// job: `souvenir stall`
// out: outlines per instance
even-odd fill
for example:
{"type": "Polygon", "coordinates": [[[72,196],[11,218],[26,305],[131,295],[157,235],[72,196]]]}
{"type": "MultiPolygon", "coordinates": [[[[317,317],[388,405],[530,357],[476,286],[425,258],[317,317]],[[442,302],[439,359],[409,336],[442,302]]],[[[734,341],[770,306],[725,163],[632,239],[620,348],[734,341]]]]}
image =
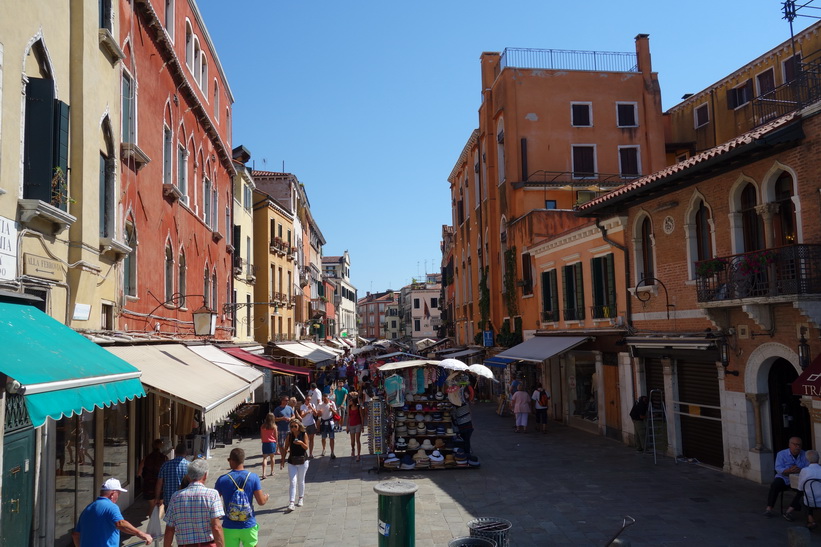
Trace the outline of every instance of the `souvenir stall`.
{"type": "Polygon", "coordinates": [[[384,395],[383,420],[381,424],[375,424],[371,427],[380,427],[385,445],[381,463],[383,469],[394,470],[477,468],[480,464],[477,455],[466,453],[464,440],[459,434],[455,421],[460,413],[459,409],[473,400],[472,375],[477,374],[487,377],[493,375],[482,365],[472,365],[473,369],[455,359],[441,361],[420,359],[381,364],[378,368],[379,384],[384,395]]]}

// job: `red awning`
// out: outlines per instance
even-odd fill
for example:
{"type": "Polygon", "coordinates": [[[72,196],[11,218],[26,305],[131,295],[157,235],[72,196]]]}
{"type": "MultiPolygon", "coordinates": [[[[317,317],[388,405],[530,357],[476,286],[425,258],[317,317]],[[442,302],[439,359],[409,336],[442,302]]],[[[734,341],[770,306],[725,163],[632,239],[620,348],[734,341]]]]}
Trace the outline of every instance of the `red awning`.
{"type": "Polygon", "coordinates": [[[821,397],[821,354],[819,354],[811,363],[792,384],[792,391],[794,395],[802,396],[806,395],[810,396],[821,397]]]}
{"type": "Polygon", "coordinates": [[[283,373],[310,376],[311,371],[304,368],[286,364],[275,361],[270,358],[256,355],[236,347],[226,347],[221,349],[230,355],[241,360],[253,365],[259,366],[283,373]]]}

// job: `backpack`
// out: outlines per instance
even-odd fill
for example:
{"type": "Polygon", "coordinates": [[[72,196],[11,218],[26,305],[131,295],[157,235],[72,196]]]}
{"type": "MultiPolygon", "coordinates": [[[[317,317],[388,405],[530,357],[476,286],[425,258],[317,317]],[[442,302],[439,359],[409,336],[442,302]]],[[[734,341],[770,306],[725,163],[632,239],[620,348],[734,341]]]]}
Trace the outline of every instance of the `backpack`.
{"type": "Polygon", "coordinates": [[[539,406],[546,408],[547,407],[549,402],[549,398],[547,395],[546,391],[542,390],[539,397],[538,402],[539,406]]]}
{"type": "Polygon", "coordinates": [[[238,489],[233,494],[227,505],[227,518],[232,521],[243,522],[248,520],[253,517],[253,510],[246,493],[244,489],[249,477],[251,473],[249,472],[246,476],[244,481],[242,487],[238,485],[231,474],[229,472],[227,475],[238,489]]]}

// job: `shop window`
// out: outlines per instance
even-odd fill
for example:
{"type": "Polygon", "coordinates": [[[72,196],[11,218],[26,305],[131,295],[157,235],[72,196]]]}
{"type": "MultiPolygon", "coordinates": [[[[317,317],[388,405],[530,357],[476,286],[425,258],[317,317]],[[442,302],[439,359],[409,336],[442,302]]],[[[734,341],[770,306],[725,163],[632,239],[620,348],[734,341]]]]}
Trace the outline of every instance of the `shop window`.
{"type": "Polygon", "coordinates": [[[616,305],[616,286],[614,270],[614,256],[612,253],[604,256],[591,259],[591,269],[593,289],[593,298],[592,319],[606,319],[615,318],[617,314],[616,305]]]}
{"type": "Polygon", "coordinates": [[[564,292],[564,321],[580,321],[585,319],[582,264],[580,262],[562,267],[562,280],[564,292]]]}
{"type": "Polygon", "coordinates": [[[114,404],[103,410],[104,416],[104,432],[103,449],[104,459],[103,474],[104,480],[109,477],[117,478],[126,486],[131,475],[128,467],[129,457],[129,423],[128,402],[114,404]]]}
{"type": "Polygon", "coordinates": [[[596,387],[594,384],[595,372],[595,364],[589,363],[581,363],[577,362],[575,365],[575,375],[576,381],[575,398],[573,401],[573,415],[586,420],[592,421],[596,421],[598,417],[596,395],[595,397],[596,387]]]}
{"type": "Polygon", "coordinates": [[[557,285],[557,275],[555,269],[541,273],[541,279],[542,296],[541,311],[541,320],[545,322],[555,322],[559,320],[559,295],[557,285]]]}
{"type": "Polygon", "coordinates": [[[708,104],[704,103],[696,108],[694,111],[694,127],[697,128],[703,127],[709,123],[709,113],[708,104]]]}
{"type": "Polygon", "coordinates": [[[596,174],[595,145],[572,145],[572,174],[573,178],[583,178],[594,177],[596,174]]]}
{"type": "Polygon", "coordinates": [[[575,127],[592,127],[592,103],[571,103],[571,125],[575,127]]]}
{"type": "MultiPolygon", "coordinates": [[[[55,505],[58,509],[54,516],[55,545],[72,545],[71,533],[82,510],[97,497],[99,484],[95,484],[95,461],[94,457],[96,444],[95,416],[93,412],[84,411],[80,416],[74,416],[56,421],[56,435],[57,463],[55,481],[55,505]]],[[[104,468],[101,461],[99,467],[104,468]]]]}
{"type": "Polygon", "coordinates": [[[629,103],[616,103],[617,113],[617,127],[638,127],[637,104],[633,102],[629,103]]]}

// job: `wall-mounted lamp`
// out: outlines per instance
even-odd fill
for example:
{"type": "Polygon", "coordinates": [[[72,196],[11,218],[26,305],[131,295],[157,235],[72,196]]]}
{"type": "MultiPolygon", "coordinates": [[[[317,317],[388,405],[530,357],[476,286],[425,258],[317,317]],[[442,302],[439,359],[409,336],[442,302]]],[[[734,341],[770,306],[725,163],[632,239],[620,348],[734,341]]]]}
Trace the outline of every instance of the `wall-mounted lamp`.
{"type": "Polygon", "coordinates": [[[194,329],[195,335],[200,336],[213,336],[215,332],[217,316],[217,313],[204,305],[192,313],[193,317],[194,329]]]}
{"type": "Polygon", "coordinates": [[[725,370],[725,374],[738,376],[739,374],[738,370],[732,371],[727,370],[729,365],[730,349],[729,344],[726,339],[726,337],[722,337],[717,340],[717,346],[719,351],[721,364],[725,370]]]}
{"type": "Polygon", "coordinates": [[[808,343],[804,335],[805,330],[806,329],[802,328],[798,346],[798,350],[799,364],[802,370],[806,369],[810,362],[810,348],[808,343]]]}

